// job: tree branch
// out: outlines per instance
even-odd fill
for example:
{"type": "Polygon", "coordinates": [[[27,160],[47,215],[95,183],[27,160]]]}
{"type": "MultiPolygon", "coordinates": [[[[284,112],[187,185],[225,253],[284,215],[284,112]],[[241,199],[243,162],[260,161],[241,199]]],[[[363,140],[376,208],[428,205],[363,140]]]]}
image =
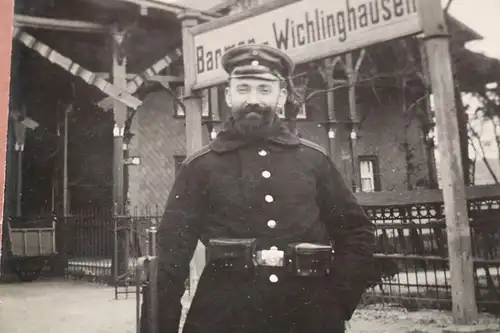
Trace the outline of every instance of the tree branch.
{"type": "MultiPolygon", "coordinates": [[[[468,128],[470,132],[476,139],[480,148],[483,162],[491,175],[496,184],[500,184],[487,158],[486,157],[484,147],[480,139],[480,137],[478,133],[474,130],[470,124],[468,124],[468,128]]],[[[475,151],[477,151],[475,147],[474,143],[471,139],[470,141],[473,146],[475,151]]]]}
{"type": "Polygon", "coordinates": [[[444,13],[447,14],[451,5],[453,1],[454,0],[448,0],[448,1],[444,9],[444,13]]]}

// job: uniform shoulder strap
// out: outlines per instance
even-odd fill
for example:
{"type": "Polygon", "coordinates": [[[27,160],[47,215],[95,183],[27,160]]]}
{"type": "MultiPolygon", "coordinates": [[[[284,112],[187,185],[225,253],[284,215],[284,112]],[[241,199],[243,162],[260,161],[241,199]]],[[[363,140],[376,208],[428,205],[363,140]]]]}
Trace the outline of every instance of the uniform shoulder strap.
{"type": "Polygon", "coordinates": [[[324,154],[324,155],[328,155],[325,149],[320,145],[311,141],[301,138],[300,139],[301,144],[302,144],[308,147],[316,150],[324,154]]]}
{"type": "Polygon", "coordinates": [[[211,150],[210,146],[208,144],[197,151],[186,157],[182,163],[185,166],[189,165],[191,162],[200,157],[210,152],[211,150]]]}

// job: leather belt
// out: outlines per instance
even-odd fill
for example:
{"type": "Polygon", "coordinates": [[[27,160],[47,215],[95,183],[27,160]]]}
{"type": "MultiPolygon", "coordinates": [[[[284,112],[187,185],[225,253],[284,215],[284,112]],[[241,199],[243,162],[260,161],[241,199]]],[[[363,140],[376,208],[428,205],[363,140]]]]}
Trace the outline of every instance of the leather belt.
{"type": "Polygon", "coordinates": [[[296,243],[290,244],[283,249],[279,249],[274,246],[267,249],[256,250],[256,239],[234,239],[221,238],[210,240],[207,247],[207,264],[218,270],[224,269],[257,274],[264,271],[285,271],[289,274],[296,276],[324,276],[330,274],[331,263],[333,256],[333,251],[330,245],[311,243],[296,243]]]}

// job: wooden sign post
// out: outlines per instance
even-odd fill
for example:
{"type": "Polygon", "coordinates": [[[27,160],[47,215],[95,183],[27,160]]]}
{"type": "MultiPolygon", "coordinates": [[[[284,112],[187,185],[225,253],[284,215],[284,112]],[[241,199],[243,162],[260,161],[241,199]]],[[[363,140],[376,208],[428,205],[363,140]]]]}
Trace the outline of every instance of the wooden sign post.
{"type": "Polygon", "coordinates": [[[436,128],[438,139],[438,151],[440,158],[440,164],[447,232],[451,282],[452,302],[454,323],[459,325],[472,324],[477,318],[477,307],[475,293],[471,238],[468,216],[468,209],[463,172],[456,103],[454,92],[451,57],[449,50],[449,42],[450,36],[446,27],[443,10],[439,1],[433,0],[420,0],[418,4],[421,24],[424,34],[424,45],[427,55],[432,91],[435,103],[436,128]]]}
{"type": "MultiPolygon", "coordinates": [[[[200,95],[194,92],[192,88],[196,78],[195,51],[193,39],[190,29],[198,24],[198,15],[194,13],[184,13],[178,17],[182,23],[183,58],[184,74],[184,103],[186,111],[185,120],[186,146],[186,152],[188,156],[201,149],[203,144],[202,131],[202,100],[200,95]]],[[[192,296],[196,290],[197,284],[205,263],[205,253],[203,244],[199,242],[191,262],[190,269],[189,293],[192,296]]]]}
{"type": "MultiPolygon", "coordinates": [[[[372,4],[367,0],[336,1],[314,0],[277,0],[243,12],[199,25],[186,16],[183,22],[183,35],[186,105],[186,127],[188,154],[201,146],[201,104],[194,91],[211,87],[226,81],[228,76],[220,64],[221,57],[230,48],[244,44],[267,44],[283,50],[298,64],[342,54],[374,44],[423,33],[425,37],[425,45],[428,56],[432,90],[435,98],[439,154],[441,158],[440,166],[444,184],[443,193],[446,216],[451,274],[453,311],[455,324],[471,324],[477,317],[474,288],[469,224],[464,180],[460,154],[459,139],[449,48],[449,38],[442,8],[438,0],[406,0],[383,5],[384,10],[375,15],[361,15],[372,9],[372,4]]],[[[201,271],[203,267],[196,267],[196,271],[201,271]]],[[[379,6],[373,10],[379,11],[379,6]]]]}
{"type": "MultiPolygon", "coordinates": [[[[125,126],[127,115],[127,105],[117,99],[114,100],[113,115],[114,119],[113,136],[113,216],[117,230],[115,232],[115,249],[116,253],[113,257],[113,278],[116,283],[126,275],[129,264],[129,229],[127,225],[128,221],[124,218],[125,214],[124,172],[124,153],[123,146],[124,142],[125,126]]],[[[127,65],[127,58],[124,49],[123,43],[126,31],[117,29],[112,33],[113,47],[112,79],[115,86],[121,89],[126,89],[127,65]]]]}

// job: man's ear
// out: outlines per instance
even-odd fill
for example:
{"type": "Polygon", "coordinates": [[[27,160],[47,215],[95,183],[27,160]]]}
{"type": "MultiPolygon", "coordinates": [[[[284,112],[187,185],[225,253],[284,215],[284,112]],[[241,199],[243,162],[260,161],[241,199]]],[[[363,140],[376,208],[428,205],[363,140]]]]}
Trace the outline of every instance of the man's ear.
{"type": "Polygon", "coordinates": [[[287,100],[288,93],[286,88],[282,88],[279,95],[277,104],[278,108],[283,108],[287,100]]]}
{"type": "Polygon", "coordinates": [[[225,100],[228,107],[231,108],[232,106],[230,91],[229,87],[226,87],[225,90],[225,100]]]}

